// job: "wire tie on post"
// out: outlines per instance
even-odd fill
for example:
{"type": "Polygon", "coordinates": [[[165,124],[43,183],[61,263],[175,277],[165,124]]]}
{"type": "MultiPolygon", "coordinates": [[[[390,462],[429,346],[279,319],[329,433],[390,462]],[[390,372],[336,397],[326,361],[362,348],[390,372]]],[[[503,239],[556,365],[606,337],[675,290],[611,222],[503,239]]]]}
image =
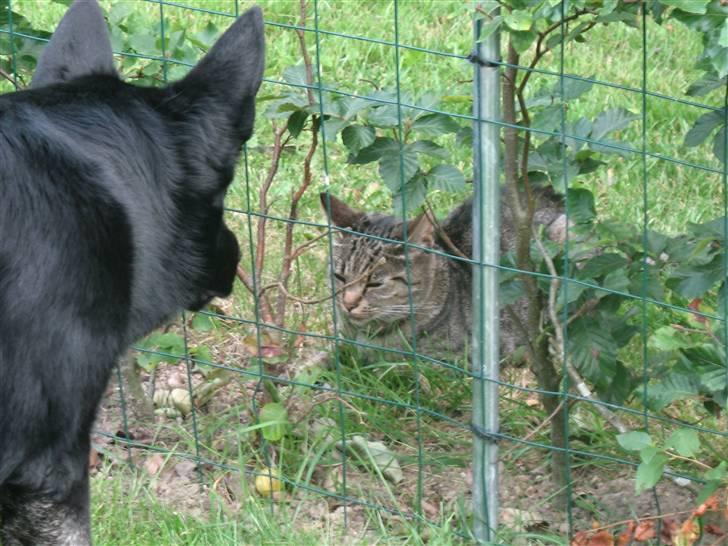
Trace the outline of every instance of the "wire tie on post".
{"type": "Polygon", "coordinates": [[[495,443],[499,443],[503,439],[502,435],[498,432],[489,432],[472,422],[469,425],[471,432],[478,437],[485,440],[491,441],[495,443]]]}
{"type": "Polygon", "coordinates": [[[501,65],[502,61],[493,61],[486,59],[482,59],[474,49],[467,57],[467,60],[472,63],[482,67],[496,68],[501,65]]]}

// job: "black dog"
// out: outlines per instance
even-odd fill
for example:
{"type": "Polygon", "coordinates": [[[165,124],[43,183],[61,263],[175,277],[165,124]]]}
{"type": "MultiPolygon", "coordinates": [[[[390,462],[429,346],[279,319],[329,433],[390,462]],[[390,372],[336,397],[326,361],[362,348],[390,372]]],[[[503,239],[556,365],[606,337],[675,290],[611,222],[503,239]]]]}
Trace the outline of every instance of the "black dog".
{"type": "Polygon", "coordinates": [[[104,18],[95,0],[77,0],[70,8],[41,57],[31,89],[0,96],[0,538],[5,546],[42,544],[78,546],[90,543],[87,463],[92,422],[113,365],[128,345],[183,308],[198,309],[216,295],[230,294],[240,253],[234,236],[223,223],[223,200],[244,142],[252,135],[255,95],[261,82],[264,63],[263,23],[260,9],[254,8],[238,19],[186,78],[163,89],[146,89],[123,83],[116,74],[104,18]]]}

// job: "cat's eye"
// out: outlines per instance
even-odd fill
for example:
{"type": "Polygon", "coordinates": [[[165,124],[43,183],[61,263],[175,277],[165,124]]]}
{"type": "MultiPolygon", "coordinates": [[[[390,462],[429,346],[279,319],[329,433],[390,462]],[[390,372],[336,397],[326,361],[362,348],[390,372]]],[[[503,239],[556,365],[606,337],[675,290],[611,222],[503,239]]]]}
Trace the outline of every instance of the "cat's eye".
{"type": "Polygon", "coordinates": [[[334,275],[337,280],[341,282],[345,282],[345,278],[341,275],[336,273],[334,275]]]}
{"type": "Polygon", "coordinates": [[[368,288],[375,288],[380,287],[384,284],[381,282],[370,282],[366,284],[367,289],[368,288]]]}
{"type": "Polygon", "coordinates": [[[404,283],[404,284],[408,284],[408,281],[406,277],[402,276],[395,276],[397,277],[392,277],[391,280],[398,281],[404,283]]]}

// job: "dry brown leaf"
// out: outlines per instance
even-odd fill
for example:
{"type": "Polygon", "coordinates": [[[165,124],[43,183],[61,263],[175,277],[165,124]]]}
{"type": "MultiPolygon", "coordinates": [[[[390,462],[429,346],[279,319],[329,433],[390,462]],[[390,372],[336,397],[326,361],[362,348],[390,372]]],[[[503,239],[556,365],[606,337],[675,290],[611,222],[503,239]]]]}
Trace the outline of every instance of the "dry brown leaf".
{"type": "Polygon", "coordinates": [[[718,525],[714,524],[706,524],[704,528],[705,533],[710,534],[716,536],[723,536],[725,535],[725,531],[721,529],[718,525]]]}
{"type": "Polygon", "coordinates": [[[700,536],[700,529],[698,524],[692,516],[683,523],[678,532],[673,538],[674,546],[692,546],[697,541],[700,536]]]}
{"type": "Polygon", "coordinates": [[[617,538],[617,546],[628,546],[632,543],[634,536],[634,532],[636,527],[636,523],[634,521],[630,521],[627,525],[627,527],[624,532],[620,534],[617,538]]]}
{"type": "Polygon", "coordinates": [[[673,539],[677,534],[679,530],[679,524],[674,519],[670,518],[665,518],[661,525],[661,532],[660,539],[662,544],[671,545],[675,544],[673,539]]]}
{"type": "Polygon", "coordinates": [[[572,539],[570,546],[588,546],[589,542],[589,537],[590,533],[587,531],[581,531],[576,533],[572,539]]]}
{"type": "Polygon", "coordinates": [[[638,524],[634,532],[634,536],[635,540],[640,541],[646,541],[655,538],[656,536],[655,524],[654,521],[643,521],[638,524]]]}
{"type": "Polygon", "coordinates": [[[608,530],[603,530],[595,533],[591,531],[582,531],[575,534],[570,546],[615,546],[614,537],[608,530]]]}
{"type": "Polygon", "coordinates": [[[693,516],[700,516],[704,515],[706,511],[719,511],[719,500],[717,495],[713,495],[704,502],[693,512],[693,516]]]}
{"type": "Polygon", "coordinates": [[[162,454],[154,454],[147,459],[144,464],[144,468],[147,473],[153,476],[159,472],[163,465],[165,460],[162,454]]]}

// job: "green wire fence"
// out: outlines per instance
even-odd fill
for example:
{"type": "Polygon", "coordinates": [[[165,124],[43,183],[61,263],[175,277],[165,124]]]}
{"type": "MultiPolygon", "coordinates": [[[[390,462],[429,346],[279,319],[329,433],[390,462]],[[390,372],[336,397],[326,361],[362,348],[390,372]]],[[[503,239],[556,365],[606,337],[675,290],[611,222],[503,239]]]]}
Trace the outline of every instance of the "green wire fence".
{"type": "MultiPolygon", "coordinates": [[[[126,457],[135,465],[159,452],[195,462],[199,479],[225,498],[236,494],[221,486],[236,474],[262,479],[258,494],[272,496],[271,511],[300,510],[320,497],[343,515],[343,527],[360,533],[379,518],[393,535],[433,524],[451,526],[458,540],[505,544],[519,540],[588,542],[599,533],[627,536],[639,523],[675,539],[678,521],[698,517],[690,511],[725,486],[728,434],[721,416],[728,399],[726,254],[724,242],[728,227],[728,82],[728,6],[717,0],[634,2],[329,2],[263,2],[268,34],[268,70],[259,96],[255,138],[249,142],[227,201],[228,221],[244,248],[235,296],[141,341],[118,368],[118,396],[103,402],[94,447],[113,462],[126,457]],[[403,247],[409,315],[401,324],[402,346],[390,346],[350,334],[344,326],[334,255],[343,236],[403,247]],[[472,276],[472,334],[466,354],[449,360],[428,353],[417,325],[413,260],[422,252],[469,266],[472,276]],[[423,246],[409,239],[416,214],[434,209],[442,216],[472,194],[472,257],[444,244],[423,246]],[[694,80],[687,93],[663,92],[671,78],[663,50],[651,45],[651,31],[660,37],[671,24],[672,41],[701,39],[700,63],[685,72],[694,80]],[[358,232],[329,220],[336,195],[364,212],[387,211],[393,201],[402,236],[358,232]],[[600,59],[581,60],[579,47],[606,26],[589,53],[627,64],[621,84],[600,77],[600,59]],[[501,349],[508,334],[521,339],[518,350],[501,349]],[[690,185],[675,188],[672,176],[690,185]]],[[[246,4],[236,1],[145,1],[104,3],[123,76],[152,86],[181,77],[246,4]]],[[[48,1],[47,21],[32,1],[0,0],[0,90],[26,86],[39,52],[65,7],[48,1]]]]}

